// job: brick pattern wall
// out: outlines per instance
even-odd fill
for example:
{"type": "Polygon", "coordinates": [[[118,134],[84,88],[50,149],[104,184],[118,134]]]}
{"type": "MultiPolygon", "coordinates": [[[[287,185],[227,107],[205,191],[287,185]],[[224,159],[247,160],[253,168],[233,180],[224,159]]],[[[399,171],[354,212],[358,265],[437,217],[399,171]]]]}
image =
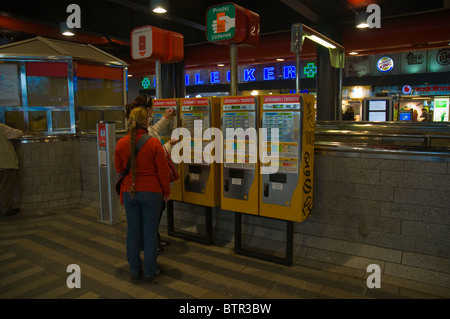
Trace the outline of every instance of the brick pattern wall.
{"type": "MultiPolygon", "coordinates": [[[[373,263],[378,264],[385,275],[393,275],[450,288],[450,187],[450,162],[425,161],[416,159],[388,159],[339,152],[325,155],[315,154],[314,209],[311,217],[303,223],[294,223],[294,257],[304,257],[339,265],[344,265],[366,271],[368,265],[373,263]]],[[[286,222],[249,215],[243,215],[242,242],[249,248],[269,251],[277,256],[284,256],[285,250],[286,222]]],[[[204,211],[196,206],[184,203],[174,203],[175,229],[184,230],[204,234],[204,211]]],[[[234,247],[234,213],[216,208],[213,212],[214,244],[234,247]]],[[[164,217],[161,224],[167,223],[164,217]]]]}
{"type": "Polygon", "coordinates": [[[79,204],[81,196],[81,175],[79,143],[77,137],[72,139],[47,142],[19,143],[14,143],[19,162],[18,183],[15,195],[15,205],[19,207],[26,213],[43,214],[62,207],[68,207],[79,204]]]}
{"type": "MultiPolygon", "coordinates": [[[[450,161],[426,161],[413,158],[397,159],[381,158],[354,153],[315,153],[314,207],[312,216],[303,223],[294,223],[294,259],[303,257],[327,262],[331,265],[344,265],[365,271],[368,265],[374,263],[379,264],[384,275],[393,275],[449,288],[450,284],[450,181],[450,161]]],[[[16,201],[21,208],[35,210],[78,204],[99,207],[98,176],[96,138],[80,138],[62,142],[21,144],[17,147],[20,163],[19,184],[16,201]]],[[[249,215],[243,215],[242,238],[243,244],[252,248],[268,250],[275,255],[284,255],[286,222],[249,215]]],[[[200,206],[174,202],[175,229],[205,234],[204,210],[200,206]]],[[[234,212],[214,208],[213,213],[214,245],[234,247],[234,212]]],[[[163,231],[167,225],[166,213],[161,222],[163,231]]]]}

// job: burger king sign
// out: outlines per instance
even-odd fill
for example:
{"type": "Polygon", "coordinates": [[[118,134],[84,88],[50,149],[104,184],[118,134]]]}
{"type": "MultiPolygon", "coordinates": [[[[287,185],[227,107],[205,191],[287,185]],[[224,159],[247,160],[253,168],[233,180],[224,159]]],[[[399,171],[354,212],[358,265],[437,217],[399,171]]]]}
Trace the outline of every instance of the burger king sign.
{"type": "Polygon", "coordinates": [[[384,73],[388,72],[392,70],[394,66],[394,61],[389,57],[383,57],[377,61],[377,68],[380,72],[384,73]]]}

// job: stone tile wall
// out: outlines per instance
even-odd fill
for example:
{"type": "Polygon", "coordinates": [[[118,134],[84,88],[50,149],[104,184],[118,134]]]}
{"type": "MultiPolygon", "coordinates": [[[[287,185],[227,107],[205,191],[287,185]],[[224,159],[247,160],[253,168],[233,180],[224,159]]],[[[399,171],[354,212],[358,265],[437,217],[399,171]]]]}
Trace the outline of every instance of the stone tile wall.
{"type": "Polygon", "coordinates": [[[15,205],[20,207],[26,213],[32,213],[39,214],[52,211],[52,209],[74,206],[79,204],[81,197],[81,175],[79,142],[77,138],[69,138],[69,139],[41,142],[22,143],[14,142],[17,155],[19,160],[18,184],[15,195],[15,205]]]}
{"type": "MultiPolygon", "coordinates": [[[[344,265],[365,271],[368,265],[374,263],[380,265],[383,274],[396,276],[450,288],[450,185],[450,161],[427,161],[412,157],[403,159],[382,158],[339,152],[323,154],[315,152],[314,207],[312,216],[303,223],[294,223],[294,259],[302,257],[328,262],[332,265],[344,265]]],[[[16,202],[21,208],[38,211],[60,206],[81,205],[99,207],[98,176],[96,138],[79,138],[62,142],[23,144],[17,146],[21,168],[16,202]]],[[[285,250],[286,222],[249,215],[243,215],[243,243],[251,248],[268,250],[275,255],[283,255],[285,250]]],[[[175,229],[205,234],[204,210],[200,206],[174,202],[175,229]]],[[[214,208],[213,213],[214,245],[234,247],[234,212],[214,208]]],[[[167,226],[166,213],[161,220],[162,230],[167,226]]]]}

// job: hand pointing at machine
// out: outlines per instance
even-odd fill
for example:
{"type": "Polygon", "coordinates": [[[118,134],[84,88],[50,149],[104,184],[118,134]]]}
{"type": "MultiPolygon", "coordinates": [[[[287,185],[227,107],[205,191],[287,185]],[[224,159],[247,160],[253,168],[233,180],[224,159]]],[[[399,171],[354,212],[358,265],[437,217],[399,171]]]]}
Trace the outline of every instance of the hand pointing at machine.
{"type": "Polygon", "coordinates": [[[171,116],[175,115],[176,112],[175,109],[171,108],[169,110],[168,108],[165,112],[165,113],[164,117],[167,119],[170,119],[171,117],[171,116]]]}

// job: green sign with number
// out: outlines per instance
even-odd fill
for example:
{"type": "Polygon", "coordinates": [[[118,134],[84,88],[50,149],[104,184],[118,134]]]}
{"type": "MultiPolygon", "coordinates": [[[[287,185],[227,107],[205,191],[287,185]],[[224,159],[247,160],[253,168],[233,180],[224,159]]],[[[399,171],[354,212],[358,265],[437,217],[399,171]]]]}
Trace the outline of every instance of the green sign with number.
{"type": "Polygon", "coordinates": [[[207,21],[206,30],[207,40],[213,42],[219,41],[230,40],[235,36],[236,24],[236,13],[235,6],[231,4],[222,5],[210,8],[207,13],[207,21]]]}

